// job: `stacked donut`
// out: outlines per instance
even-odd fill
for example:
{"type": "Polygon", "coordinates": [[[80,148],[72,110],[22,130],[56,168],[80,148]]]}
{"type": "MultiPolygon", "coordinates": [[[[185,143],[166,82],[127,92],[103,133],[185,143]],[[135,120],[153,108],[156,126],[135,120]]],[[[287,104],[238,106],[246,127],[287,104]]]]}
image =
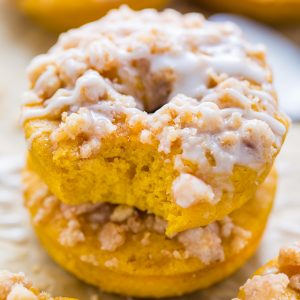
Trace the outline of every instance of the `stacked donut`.
{"type": "Polygon", "coordinates": [[[271,168],[284,140],[289,122],[278,110],[276,95],[272,83],[272,74],[266,62],[264,47],[246,42],[239,29],[231,23],[212,23],[195,13],[182,15],[172,9],[159,12],[150,9],[135,12],[123,6],[99,20],[61,35],[57,43],[49,52],[34,59],[28,69],[29,88],[25,95],[22,116],[22,121],[28,145],[28,162],[24,177],[25,203],[29,210],[35,230],[45,248],[58,263],[83,280],[110,292],[143,297],[150,296],[158,297],[179,295],[209,286],[227,276],[239,267],[253,254],[260,239],[272,205],[276,186],[276,174],[271,168]]]}

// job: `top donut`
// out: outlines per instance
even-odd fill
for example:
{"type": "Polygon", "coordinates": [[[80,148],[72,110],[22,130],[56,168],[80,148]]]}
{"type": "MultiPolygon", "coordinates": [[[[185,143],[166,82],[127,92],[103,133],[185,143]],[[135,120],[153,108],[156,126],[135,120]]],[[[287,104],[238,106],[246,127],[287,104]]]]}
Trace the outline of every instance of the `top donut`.
{"type": "Polygon", "coordinates": [[[29,152],[29,164],[43,179],[55,195],[65,203],[74,204],[105,201],[134,206],[163,217],[168,223],[167,234],[207,224],[226,215],[249,200],[270,170],[273,162],[281,147],[287,131],[288,121],[279,111],[271,73],[266,61],[265,49],[260,45],[253,45],[245,41],[239,29],[231,23],[216,23],[205,20],[202,15],[194,13],[183,15],[171,9],[160,12],[149,9],[136,12],[126,7],[121,7],[99,20],[61,35],[57,43],[47,54],[36,57],[28,68],[29,89],[25,94],[22,116],[29,152]]]}

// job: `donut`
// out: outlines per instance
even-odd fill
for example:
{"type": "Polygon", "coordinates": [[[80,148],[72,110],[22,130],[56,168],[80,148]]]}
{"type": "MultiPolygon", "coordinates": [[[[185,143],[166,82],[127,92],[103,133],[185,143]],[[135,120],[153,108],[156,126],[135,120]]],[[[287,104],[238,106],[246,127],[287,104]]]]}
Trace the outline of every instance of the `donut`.
{"type": "Polygon", "coordinates": [[[75,298],[59,297],[52,297],[48,294],[44,292],[41,292],[33,286],[31,282],[27,279],[23,273],[14,273],[4,270],[0,270],[0,299],[3,300],[76,300],[75,298]]]}
{"type": "Polygon", "coordinates": [[[176,296],[191,292],[208,287],[228,276],[244,264],[256,249],[265,227],[273,202],[277,179],[275,171],[270,174],[265,182],[258,190],[255,197],[238,210],[223,219],[212,223],[204,227],[200,227],[187,230],[170,237],[164,235],[166,222],[161,218],[129,206],[106,203],[71,205],[62,203],[52,194],[36,173],[26,170],[23,177],[25,205],[30,213],[32,223],[36,233],[43,246],[52,258],[65,269],[84,281],[100,288],[104,291],[138,297],[163,297],[176,296]]]}
{"type": "Polygon", "coordinates": [[[254,276],[245,283],[240,289],[238,298],[232,300],[235,300],[284,300],[296,300],[300,299],[300,243],[295,243],[297,244],[282,248],[279,253],[279,255],[276,259],[272,260],[255,272],[254,276]]]}
{"type": "Polygon", "coordinates": [[[166,233],[170,235],[195,227],[204,226],[229,214],[250,200],[269,172],[285,138],[289,121],[278,109],[276,94],[273,87],[271,72],[267,64],[263,47],[246,42],[239,29],[231,23],[216,23],[205,20],[202,15],[195,13],[183,15],[171,9],[160,12],[149,9],[136,12],[122,6],[119,10],[114,10],[100,20],[61,35],[57,43],[49,52],[34,59],[28,68],[29,88],[25,93],[22,111],[22,122],[28,144],[30,168],[38,174],[57,198],[68,205],[107,202],[131,206],[155,214],[167,221],[166,233]]]}
{"type": "Polygon", "coordinates": [[[77,27],[89,22],[93,21],[104,15],[110,10],[118,7],[123,4],[127,4],[134,9],[141,9],[151,7],[159,9],[164,7],[167,4],[168,0],[145,0],[141,1],[135,0],[99,0],[70,0],[66,1],[54,0],[49,0],[45,1],[41,0],[16,0],[17,8],[23,13],[41,25],[48,30],[57,33],[62,32],[71,28],[77,27]]]}
{"type": "Polygon", "coordinates": [[[230,12],[238,14],[242,14],[262,21],[275,24],[292,23],[299,23],[300,19],[300,0],[245,0],[241,1],[229,0],[194,0],[200,5],[205,7],[211,9],[223,12],[230,12]]]}

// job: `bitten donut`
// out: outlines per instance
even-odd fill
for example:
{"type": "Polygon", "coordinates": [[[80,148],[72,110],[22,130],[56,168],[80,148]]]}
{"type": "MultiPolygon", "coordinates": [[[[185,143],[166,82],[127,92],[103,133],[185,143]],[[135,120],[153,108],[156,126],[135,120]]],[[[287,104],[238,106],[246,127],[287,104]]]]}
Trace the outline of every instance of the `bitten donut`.
{"type": "Polygon", "coordinates": [[[166,10],[160,13],[150,9],[135,12],[126,7],[113,11],[98,21],[61,35],[57,43],[49,52],[34,59],[28,69],[29,89],[25,95],[22,117],[28,146],[30,167],[41,176],[52,192],[65,204],[75,204],[108,202],[136,207],[141,210],[151,212],[167,221],[167,234],[171,235],[190,228],[206,225],[229,214],[252,198],[257,188],[268,174],[287,132],[288,121],[278,110],[276,94],[273,87],[271,72],[267,64],[263,47],[245,42],[239,29],[231,23],[216,23],[205,20],[202,15],[194,13],[183,15],[173,10],[166,10]]]}
{"type": "Polygon", "coordinates": [[[256,19],[267,22],[272,23],[300,23],[300,0],[245,0],[241,1],[231,0],[195,0],[199,5],[207,7],[207,8],[216,10],[219,12],[230,12],[238,14],[243,14],[256,19]]]}
{"type": "Polygon", "coordinates": [[[61,297],[53,297],[48,294],[44,292],[40,292],[38,289],[34,288],[31,282],[25,277],[23,273],[12,273],[8,271],[0,270],[0,300],[77,300],[73,298],[61,297]]]}
{"type": "Polygon", "coordinates": [[[49,0],[45,1],[41,0],[16,0],[17,7],[25,14],[27,15],[47,29],[56,32],[61,32],[84,24],[95,20],[104,15],[110,10],[118,7],[123,4],[127,4],[134,9],[141,9],[151,7],[159,9],[164,7],[167,4],[168,0],[96,0],[70,0],[66,1],[56,0],[49,0]]]}
{"type": "Polygon", "coordinates": [[[107,203],[72,205],[63,204],[52,194],[38,176],[32,172],[26,171],[24,175],[24,188],[25,204],[30,212],[33,226],[43,246],[54,259],[64,268],[86,282],[99,287],[104,291],[139,297],[163,297],[180,295],[210,286],[228,276],[243,264],[254,253],[262,234],[273,202],[276,185],[276,173],[272,173],[258,190],[255,197],[241,208],[219,221],[214,222],[204,227],[200,227],[184,231],[171,237],[165,235],[166,221],[152,214],[143,212],[132,207],[107,203]]]}
{"type": "Polygon", "coordinates": [[[232,300],[300,300],[300,244],[298,243],[289,247],[285,247],[280,250],[278,258],[271,261],[257,271],[252,278],[247,281],[240,289],[238,298],[232,300]]]}

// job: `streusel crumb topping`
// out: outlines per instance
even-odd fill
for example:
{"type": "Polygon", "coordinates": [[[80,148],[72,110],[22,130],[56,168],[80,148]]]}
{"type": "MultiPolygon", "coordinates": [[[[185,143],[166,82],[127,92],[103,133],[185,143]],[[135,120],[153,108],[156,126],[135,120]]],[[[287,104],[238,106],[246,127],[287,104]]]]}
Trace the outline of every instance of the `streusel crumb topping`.
{"type": "Polygon", "coordinates": [[[245,300],[259,300],[276,299],[289,300],[285,296],[286,289],[289,283],[289,279],[287,275],[281,273],[279,274],[269,274],[262,276],[255,276],[247,281],[244,286],[240,287],[242,288],[245,294],[245,300]]]}
{"type": "Polygon", "coordinates": [[[31,282],[25,278],[24,273],[13,273],[6,271],[0,271],[0,300],[53,300],[53,298],[46,293],[39,293],[34,290],[31,282]]]}

